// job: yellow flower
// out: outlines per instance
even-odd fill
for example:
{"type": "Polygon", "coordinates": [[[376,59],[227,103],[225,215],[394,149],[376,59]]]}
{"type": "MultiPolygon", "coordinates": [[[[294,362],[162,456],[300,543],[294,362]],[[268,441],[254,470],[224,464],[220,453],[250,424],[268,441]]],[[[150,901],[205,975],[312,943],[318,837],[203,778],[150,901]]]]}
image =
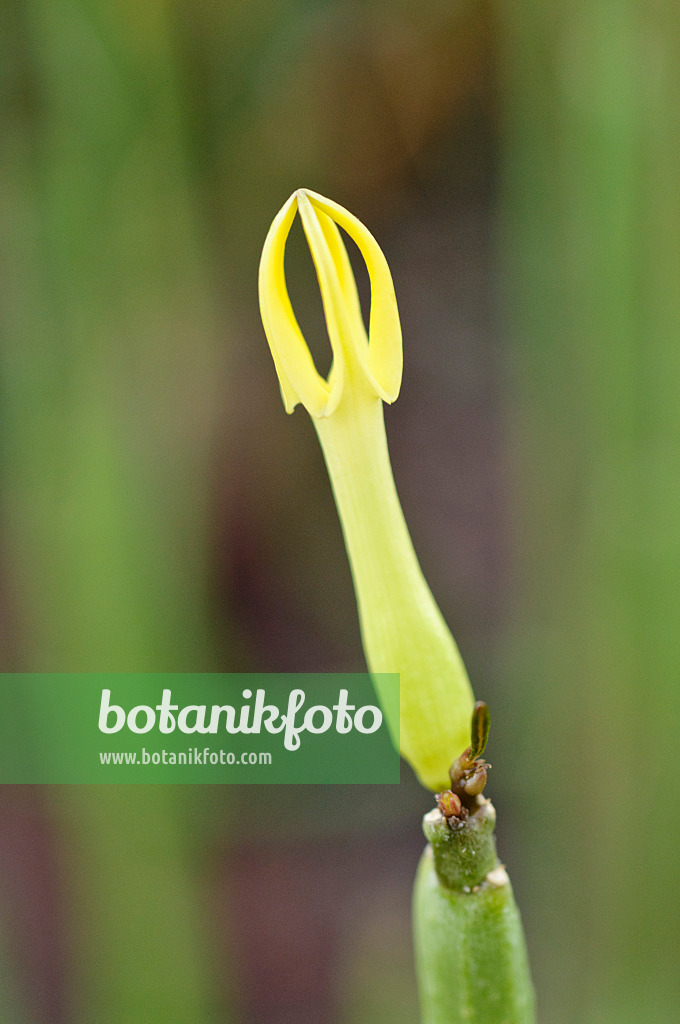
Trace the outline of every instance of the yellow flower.
{"type": "Polygon", "coordinates": [[[290,413],[300,401],[310,414],[321,444],[335,496],[354,581],[365,657],[371,673],[399,673],[401,682],[400,715],[390,702],[388,693],[380,693],[392,736],[424,785],[434,790],[448,787],[448,766],[467,744],[473,696],[459,652],[421,572],[398,499],[389,460],[382,405],[397,398],[402,377],[402,343],[400,323],[391,275],[382,251],[366,227],[342,206],[302,188],[292,195],[274,220],[265,242],[260,265],[259,290],[262,319],[279,378],[285,408],[290,413]],[[291,306],[286,287],[284,267],[285,243],[297,211],[300,215],[317,273],[334,362],[326,380],[318,373],[291,306]],[[371,285],[370,325],[366,333],[352,270],[338,225],[355,241],[367,266],[371,285]]]}

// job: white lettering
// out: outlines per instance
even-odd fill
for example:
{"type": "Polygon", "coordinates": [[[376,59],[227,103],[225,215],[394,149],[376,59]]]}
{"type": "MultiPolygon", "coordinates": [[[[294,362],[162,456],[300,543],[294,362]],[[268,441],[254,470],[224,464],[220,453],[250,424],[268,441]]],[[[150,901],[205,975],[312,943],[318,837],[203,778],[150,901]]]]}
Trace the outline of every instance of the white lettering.
{"type": "Polygon", "coordinates": [[[170,733],[174,731],[176,725],[174,716],[170,712],[178,710],[178,705],[173,705],[170,703],[171,697],[171,690],[165,688],[163,691],[161,703],[156,706],[156,710],[160,712],[158,719],[160,733],[170,733]]]}
{"type": "Polygon", "coordinates": [[[129,729],[133,732],[140,734],[148,732],[154,727],[156,717],[155,712],[151,707],[144,705],[140,705],[131,709],[127,716],[127,724],[129,729]],[[140,714],[146,716],[146,721],[143,726],[138,724],[138,719],[140,714]]]}
{"type": "Polygon", "coordinates": [[[364,734],[369,734],[373,733],[379,729],[382,723],[383,716],[381,710],[375,706],[368,705],[360,708],[354,715],[354,725],[357,730],[364,734]],[[370,712],[373,717],[373,721],[370,727],[364,726],[364,716],[370,712]]]}
{"type": "Polygon", "coordinates": [[[206,733],[210,731],[210,726],[205,726],[206,705],[187,705],[178,713],[177,724],[179,729],[185,733],[206,733]],[[193,724],[189,724],[188,718],[190,714],[195,716],[193,724]]]}
{"type": "Polygon", "coordinates": [[[309,708],[305,714],[304,721],[304,729],[311,733],[316,734],[325,732],[332,726],[333,716],[331,709],[326,706],[318,705],[309,708]],[[322,717],[322,722],[319,726],[314,724],[314,718],[319,712],[322,717]]]}
{"type": "Polygon", "coordinates": [[[348,694],[348,689],[340,689],[338,704],[333,706],[333,710],[337,712],[336,719],[336,731],[341,734],[346,734],[350,732],[352,728],[352,716],[348,713],[355,710],[355,706],[347,704],[348,694]]]}
{"type": "Polygon", "coordinates": [[[102,693],[99,718],[99,730],[105,733],[114,733],[122,729],[125,722],[125,713],[122,707],[109,704],[111,693],[111,689],[103,689],[102,693]],[[109,715],[113,712],[116,716],[116,721],[113,726],[109,726],[108,721],[109,715]]]}
{"type": "Polygon", "coordinates": [[[305,702],[305,694],[303,690],[299,689],[295,689],[290,692],[287,712],[285,716],[285,724],[284,745],[287,750],[297,750],[300,746],[300,742],[299,733],[304,730],[304,725],[297,728],[295,726],[295,718],[297,713],[305,702]]]}

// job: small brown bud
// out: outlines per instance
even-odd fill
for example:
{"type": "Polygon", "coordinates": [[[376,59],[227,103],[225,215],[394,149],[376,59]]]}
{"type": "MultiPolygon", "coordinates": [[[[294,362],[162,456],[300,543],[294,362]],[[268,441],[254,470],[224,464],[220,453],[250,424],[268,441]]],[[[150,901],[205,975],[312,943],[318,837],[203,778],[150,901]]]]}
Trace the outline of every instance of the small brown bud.
{"type": "Polygon", "coordinates": [[[476,769],[464,777],[463,788],[466,793],[471,796],[476,796],[482,793],[487,781],[487,766],[482,762],[476,769]]]}
{"type": "Polygon", "coordinates": [[[437,805],[442,813],[447,819],[451,817],[458,817],[461,811],[462,805],[460,798],[455,794],[449,790],[436,795],[437,805]]]}

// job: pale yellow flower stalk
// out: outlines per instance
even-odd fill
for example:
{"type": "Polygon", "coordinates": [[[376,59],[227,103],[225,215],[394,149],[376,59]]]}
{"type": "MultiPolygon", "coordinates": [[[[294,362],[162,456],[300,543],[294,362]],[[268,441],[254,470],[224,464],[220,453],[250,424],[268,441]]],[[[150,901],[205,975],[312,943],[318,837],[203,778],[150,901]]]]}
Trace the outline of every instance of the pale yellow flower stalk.
{"type": "Polygon", "coordinates": [[[449,788],[448,768],[467,743],[473,700],[470,685],[459,652],[422,574],[401,509],[392,475],[381,403],[396,400],[402,377],[402,337],[392,279],[384,254],[366,227],[342,206],[302,188],[291,196],[274,220],[264,245],[260,266],[259,289],[262,318],[288,413],[300,402],[310,413],[322,446],[341,521],[356,592],[363,644],[370,672],[401,674],[401,716],[381,693],[391,734],[425,786],[434,790],[449,788]],[[317,371],[294,314],[286,288],[284,265],[285,243],[298,210],[317,272],[333,358],[327,381],[317,371]],[[343,228],[357,245],[366,264],[371,284],[370,328],[367,337],[349,257],[336,224],[343,228]]]}

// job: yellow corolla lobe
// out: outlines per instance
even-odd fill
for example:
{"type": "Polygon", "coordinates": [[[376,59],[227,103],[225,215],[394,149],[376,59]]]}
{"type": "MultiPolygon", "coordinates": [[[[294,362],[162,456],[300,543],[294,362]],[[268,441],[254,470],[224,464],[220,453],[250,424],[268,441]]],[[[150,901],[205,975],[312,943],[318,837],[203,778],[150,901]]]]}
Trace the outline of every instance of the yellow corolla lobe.
{"type": "Polygon", "coordinates": [[[341,400],[348,378],[359,372],[377,397],[391,404],[399,393],[403,366],[401,329],[392,279],[386,259],[374,237],[357,218],[341,206],[310,190],[298,189],[287,201],[274,219],[265,242],[260,263],[259,292],[263,323],[280,382],[285,408],[289,413],[301,402],[313,417],[329,417],[341,400]],[[292,308],[286,287],[284,261],[286,241],[298,211],[318,276],[333,360],[328,379],[324,379],[317,370],[292,308]],[[338,225],[354,240],[366,264],[371,287],[371,309],[368,336],[364,325],[357,289],[349,258],[338,225]]]}

